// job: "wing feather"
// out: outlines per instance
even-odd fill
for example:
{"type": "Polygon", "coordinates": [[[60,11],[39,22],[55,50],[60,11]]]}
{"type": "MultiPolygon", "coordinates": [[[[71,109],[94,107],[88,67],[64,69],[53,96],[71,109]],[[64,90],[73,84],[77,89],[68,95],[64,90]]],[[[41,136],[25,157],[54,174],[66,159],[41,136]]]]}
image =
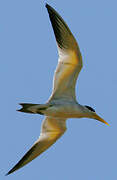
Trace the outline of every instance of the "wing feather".
{"type": "Polygon", "coordinates": [[[50,19],[53,29],[57,43],[58,50],[59,56],[58,64],[56,69],[54,77],[53,90],[52,94],[50,98],[51,100],[57,98],[67,98],[76,99],[75,92],[75,86],[78,75],[82,67],[82,57],[77,43],[69,28],[65,22],[62,18],[52,7],[47,4],[46,3],[46,7],[48,11],[50,19]]]}
{"type": "Polygon", "coordinates": [[[57,139],[61,137],[64,133],[66,129],[66,119],[61,119],[49,117],[46,117],[43,121],[40,136],[38,140],[37,140],[31,148],[23,157],[7,174],[5,175],[8,175],[19,169],[34,159],[47,149],[53,144],[55,143],[57,139]]]}

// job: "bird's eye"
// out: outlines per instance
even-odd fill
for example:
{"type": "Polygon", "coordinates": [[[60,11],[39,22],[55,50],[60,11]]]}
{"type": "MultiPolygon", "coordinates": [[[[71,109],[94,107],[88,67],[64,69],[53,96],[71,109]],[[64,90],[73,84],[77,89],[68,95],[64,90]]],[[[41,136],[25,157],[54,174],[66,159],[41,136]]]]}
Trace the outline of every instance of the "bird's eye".
{"type": "Polygon", "coordinates": [[[90,111],[95,112],[95,110],[91,107],[86,105],[85,107],[89,109],[90,111]]]}

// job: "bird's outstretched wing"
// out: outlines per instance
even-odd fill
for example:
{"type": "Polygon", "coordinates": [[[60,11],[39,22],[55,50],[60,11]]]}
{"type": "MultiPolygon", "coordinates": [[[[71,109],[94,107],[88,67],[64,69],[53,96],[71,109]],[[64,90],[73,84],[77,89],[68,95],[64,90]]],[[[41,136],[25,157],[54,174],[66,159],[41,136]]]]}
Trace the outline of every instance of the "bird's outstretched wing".
{"type": "Polygon", "coordinates": [[[19,169],[31,161],[38,156],[47,149],[53,144],[55,143],[58,138],[60,138],[65,131],[66,129],[66,119],[54,118],[50,117],[46,117],[43,121],[40,135],[39,139],[37,140],[31,148],[23,157],[7,174],[5,175],[8,175],[19,169]]]}
{"type": "Polygon", "coordinates": [[[75,94],[75,86],[78,75],[82,67],[82,59],[80,51],[76,41],[67,25],[62,18],[52,7],[47,4],[46,3],[46,7],[48,11],[50,19],[54,32],[57,43],[58,51],[59,55],[58,64],[55,73],[54,79],[53,90],[50,100],[58,98],[76,99],[75,94]]]}

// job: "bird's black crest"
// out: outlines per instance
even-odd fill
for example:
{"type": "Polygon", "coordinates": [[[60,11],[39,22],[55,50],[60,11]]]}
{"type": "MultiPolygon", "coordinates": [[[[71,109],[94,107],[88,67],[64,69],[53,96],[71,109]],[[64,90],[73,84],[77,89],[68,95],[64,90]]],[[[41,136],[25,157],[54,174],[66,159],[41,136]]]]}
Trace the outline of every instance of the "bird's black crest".
{"type": "Polygon", "coordinates": [[[95,110],[91,107],[86,105],[85,107],[89,109],[90,111],[95,112],[95,110]]]}

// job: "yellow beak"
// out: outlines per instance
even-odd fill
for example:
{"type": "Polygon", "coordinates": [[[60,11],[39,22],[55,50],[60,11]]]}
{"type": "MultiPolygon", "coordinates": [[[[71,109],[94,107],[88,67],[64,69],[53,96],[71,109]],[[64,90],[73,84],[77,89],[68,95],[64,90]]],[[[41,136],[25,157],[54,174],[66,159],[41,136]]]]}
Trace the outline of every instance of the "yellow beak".
{"type": "Polygon", "coordinates": [[[95,115],[95,119],[101,122],[106,124],[106,125],[110,126],[106,121],[96,114],[95,115]]]}

